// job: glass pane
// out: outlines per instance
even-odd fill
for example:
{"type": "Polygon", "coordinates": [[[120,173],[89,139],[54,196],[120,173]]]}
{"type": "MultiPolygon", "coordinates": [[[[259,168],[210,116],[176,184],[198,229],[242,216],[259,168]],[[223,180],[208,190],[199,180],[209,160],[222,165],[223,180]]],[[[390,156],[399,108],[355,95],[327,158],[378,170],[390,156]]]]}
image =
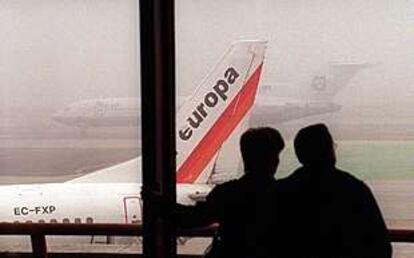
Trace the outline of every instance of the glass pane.
{"type": "MultiPolygon", "coordinates": [[[[140,85],[138,0],[70,1],[62,0],[14,1],[5,0],[0,2],[0,167],[0,190],[3,200],[0,205],[0,222],[65,223],[75,224],[84,223],[125,223],[123,191],[129,196],[139,196],[138,166],[131,166],[140,152],[140,85]]],[[[75,237],[48,237],[48,244],[52,246],[69,244],[99,242],[101,238],[75,237]]],[[[24,249],[28,241],[19,242],[19,238],[0,238],[0,251],[24,249]]]]}

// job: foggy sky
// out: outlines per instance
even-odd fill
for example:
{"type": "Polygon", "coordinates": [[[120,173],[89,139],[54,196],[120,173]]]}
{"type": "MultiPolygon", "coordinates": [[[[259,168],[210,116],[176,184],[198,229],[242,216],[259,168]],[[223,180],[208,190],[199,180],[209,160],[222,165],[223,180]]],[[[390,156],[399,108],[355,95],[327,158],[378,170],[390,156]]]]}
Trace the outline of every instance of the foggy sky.
{"type": "MultiPolygon", "coordinates": [[[[296,1],[286,0],[177,0],[176,4],[177,90],[180,95],[189,95],[214,65],[230,43],[238,39],[265,39],[269,41],[262,82],[280,88],[280,96],[302,91],[309,83],[310,78],[330,62],[366,62],[374,65],[360,73],[336,96],[335,101],[343,106],[342,111],[335,115],[335,119],[350,122],[376,121],[393,123],[414,122],[414,2],[410,0],[358,0],[344,1],[336,0],[296,1]]],[[[1,98],[0,115],[4,126],[32,126],[49,124],[51,114],[68,104],[79,100],[104,97],[130,97],[139,95],[139,44],[137,9],[137,0],[0,0],[0,90],[1,98]]]]}

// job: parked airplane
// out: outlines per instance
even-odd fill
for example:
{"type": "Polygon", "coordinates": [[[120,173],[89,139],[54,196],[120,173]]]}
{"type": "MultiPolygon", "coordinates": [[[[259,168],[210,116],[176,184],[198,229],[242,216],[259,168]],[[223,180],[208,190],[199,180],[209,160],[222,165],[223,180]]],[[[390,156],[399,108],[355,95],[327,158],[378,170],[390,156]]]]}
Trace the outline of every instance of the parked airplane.
{"type": "MultiPolygon", "coordinates": [[[[341,107],[333,102],[332,98],[360,71],[368,66],[366,63],[331,63],[327,69],[311,78],[307,87],[303,87],[303,94],[302,98],[296,98],[280,97],[280,89],[274,85],[263,85],[257,96],[255,105],[252,111],[251,125],[277,124],[309,116],[339,111],[341,107]]],[[[67,106],[53,115],[53,120],[69,126],[74,126],[85,129],[91,127],[115,127],[140,126],[140,100],[137,98],[101,98],[99,99],[82,100],[71,104],[67,106]]],[[[179,108],[189,97],[178,96],[176,101],[179,108]]],[[[290,87],[295,86],[289,84],[282,87],[290,87]]]]}
{"type": "MultiPolygon", "coordinates": [[[[255,99],[263,64],[266,43],[262,41],[241,41],[232,45],[225,55],[218,64],[195,92],[193,96],[184,103],[177,114],[177,199],[180,203],[189,204],[194,203],[197,196],[210,190],[212,186],[207,184],[217,166],[218,160],[224,160],[238,167],[238,160],[221,158],[227,153],[219,151],[228,143],[234,144],[233,150],[239,149],[235,140],[246,127],[247,116],[253,105],[255,99]]],[[[0,186],[0,222],[79,223],[140,223],[141,219],[140,176],[140,157],[63,183],[0,186]]]]}

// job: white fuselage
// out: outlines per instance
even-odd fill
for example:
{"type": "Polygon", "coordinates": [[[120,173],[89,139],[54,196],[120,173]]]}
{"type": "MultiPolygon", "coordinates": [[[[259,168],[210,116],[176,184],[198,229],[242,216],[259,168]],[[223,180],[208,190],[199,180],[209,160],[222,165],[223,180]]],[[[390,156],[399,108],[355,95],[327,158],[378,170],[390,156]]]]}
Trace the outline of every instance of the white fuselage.
{"type": "MultiPolygon", "coordinates": [[[[0,189],[1,202],[0,203],[0,222],[28,223],[32,222],[45,223],[140,223],[142,219],[142,211],[141,213],[142,201],[140,195],[141,184],[137,183],[74,183],[72,184],[56,184],[20,185],[2,186],[0,189]]],[[[212,188],[207,185],[193,185],[179,184],[177,187],[177,201],[183,204],[192,204],[195,202],[189,197],[194,194],[205,193],[212,188]]]]}

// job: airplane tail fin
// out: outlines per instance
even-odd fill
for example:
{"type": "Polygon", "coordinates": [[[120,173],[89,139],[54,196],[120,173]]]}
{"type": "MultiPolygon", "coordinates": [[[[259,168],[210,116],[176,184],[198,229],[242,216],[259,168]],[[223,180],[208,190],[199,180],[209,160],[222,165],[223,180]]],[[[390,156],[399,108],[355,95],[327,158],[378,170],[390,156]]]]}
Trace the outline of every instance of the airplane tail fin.
{"type": "Polygon", "coordinates": [[[315,100],[319,101],[328,100],[335,96],[340,90],[344,88],[357,73],[370,66],[369,64],[365,63],[331,63],[322,71],[313,77],[312,78],[309,85],[310,85],[307,95],[310,100],[315,100]]]}
{"type": "MultiPolygon", "coordinates": [[[[240,41],[233,44],[213,70],[206,78],[191,98],[181,108],[177,116],[177,183],[205,183],[210,177],[220,149],[233,132],[244,118],[253,105],[262,69],[266,45],[266,41],[240,41]]],[[[238,153],[238,145],[231,150],[238,153]]]]}
{"type": "MultiPolygon", "coordinates": [[[[220,156],[219,151],[228,138],[232,135],[234,130],[239,127],[240,122],[246,119],[246,115],[253,105],[262,69],[266,45],[266,41],[239,41],[234,43],[195,92],[192,97],[185,102],[178,112],[176,120],[177,128],[176,132],[177,146],[177,183],[207,183],[220,156]]],[[[106,182],[140,182],[141,160],[136,158],[66,182],[69,183],[106,182]]],[[[231,145],[230,152],[238,152],[238,146],[231,145]]]]}

